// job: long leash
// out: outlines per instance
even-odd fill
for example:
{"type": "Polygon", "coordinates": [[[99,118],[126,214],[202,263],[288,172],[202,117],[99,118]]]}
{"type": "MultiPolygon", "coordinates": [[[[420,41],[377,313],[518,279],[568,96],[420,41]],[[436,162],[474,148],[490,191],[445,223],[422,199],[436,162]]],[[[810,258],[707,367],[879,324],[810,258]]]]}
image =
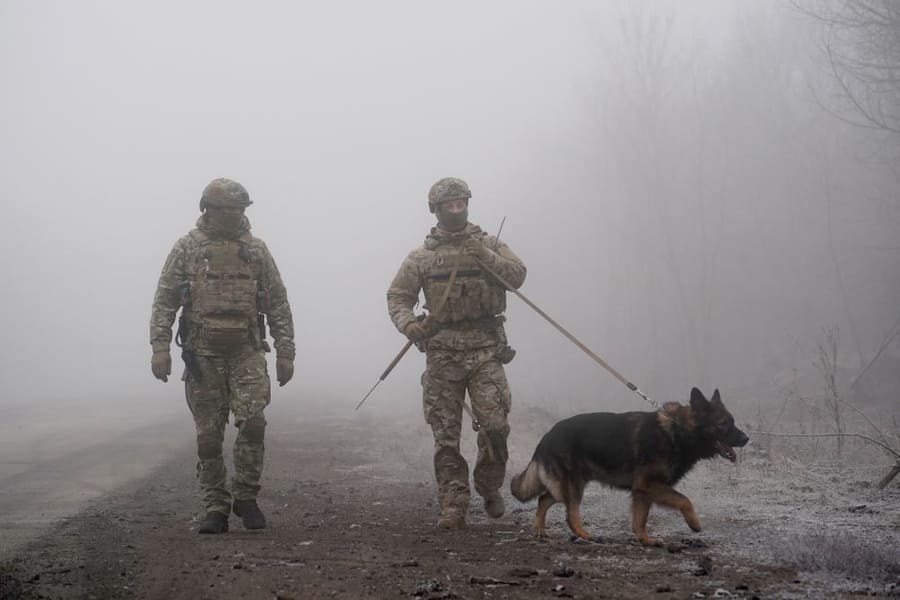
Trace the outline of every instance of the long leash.
{"type": "Polygon", "coordinates": [[[558,323],[523,294],[516,289],[494,270],[475,256],[475,261],[507,289],[518,297],[596,362],[610,373],[630,390],[637,394],[658,410],[663,408],[660,403],[650,398],[631,382],[567,330],[558,323]]]}

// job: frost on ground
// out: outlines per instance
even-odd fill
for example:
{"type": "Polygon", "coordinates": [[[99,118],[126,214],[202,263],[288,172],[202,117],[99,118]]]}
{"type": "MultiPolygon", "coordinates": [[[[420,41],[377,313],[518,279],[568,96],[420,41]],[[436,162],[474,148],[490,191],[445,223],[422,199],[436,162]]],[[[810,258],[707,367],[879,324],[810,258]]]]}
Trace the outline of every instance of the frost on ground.
{"type": "MultiPolygon", "coordinates": [[[[194,457],[189,445],[173,459],[110,492],[47,530],[43,536],[7,555],[0,579],[0,598],[356,598],[360,597],[457,598],[684,598],[699,597],[819,598],[897,594],[900,487],[896,482],[882,491],[874,487],[880,472],[818,465],[747,450],[736,465],[720,460],[704,461],[677,487],[693,500],[704,528],[701,533],[691,533],[678,514],[653,508],[649,528],[667,543],[667,548],[643,548],[631,534],[627,493],[590,485],[582,508],[587,528],[597,538],[586,544],[571,541],[561,505],[550,509],[549,540],[535,540],[531,534],[535,503],[519,504],[504,490],[508,511],[501,520],[488,519],[477,496],[473,499],[468,530],[442,533],[433,527],[437,512],[432,474],[432,436],[419,414],[391,415],[361,412],[350,416],[306,409],[303,414],[272,410],[264,491],[260,501],[272,525],[265,532],[245,532],[233,516],[227,536],[197,536],[195,527],[200,509],[193,476],[194,457]]],[[[526,465],[538,439],[555,418],[543,412],[521,409],[513,413],[510,475],[526,465]]],[[[122,454],[130,442],[144,444],[153,431],[144,428],[140,437],[119,439],[122,454]]],[[[468,458],[474,455],[474,434],[467,428],[463,442],[468,458]]],[[[7,493],[9,479],[0,481],[0,494],[7,493]]],[[[106,442],[96,460],[111,452],[106,442]]],[[[76,470],[83,460],[67,465],[76,470]]]]}

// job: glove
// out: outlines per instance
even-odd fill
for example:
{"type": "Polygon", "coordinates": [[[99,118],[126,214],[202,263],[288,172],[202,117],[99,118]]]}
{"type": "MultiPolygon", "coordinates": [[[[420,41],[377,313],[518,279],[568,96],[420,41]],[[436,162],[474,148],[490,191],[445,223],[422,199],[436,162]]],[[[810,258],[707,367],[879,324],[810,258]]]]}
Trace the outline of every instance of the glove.
{"type": "Polygon", "coordinates": [[[168,350],[154,352],[151,359],[151,369],[154,377],[166,383],[168,377],[171,373],[171,356],[168,350]]]}
{"type": "Polygon", "coordinates": [[[489,262],[492,258],[493,252],[477,239],[470,237],[465,240],[463,247],[463,254],[474,257],[484,262],[489,262]]]}
{"type": "Polygon", "coordinates": [[[429,314],[425,319],[412,322],[407,325],[403,332],[411,342],[418,342],[434,335],[437,331],[437,323],[429,314]]]}
{"type": "Polygon", "coordinates": [[[279,386],[283,386],[289,382],[293,376],[294,368],[293,360],[288,358],[278,357],[276,360],[276,376],[279,386]]]}
{"type": "Polygon", "coordinates": [[[426,338],[427,332],[424,324],[418,321],[414,321],[407,325],[403,332],[409,340],[413,342],[418,342],[426,338]]]}

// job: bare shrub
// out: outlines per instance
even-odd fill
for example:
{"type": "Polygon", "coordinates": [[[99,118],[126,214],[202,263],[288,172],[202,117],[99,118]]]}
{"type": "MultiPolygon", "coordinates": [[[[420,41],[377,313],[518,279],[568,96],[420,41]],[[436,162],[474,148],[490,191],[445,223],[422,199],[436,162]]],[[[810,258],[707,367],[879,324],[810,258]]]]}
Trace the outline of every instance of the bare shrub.
{"type": "MultiPolygon", "coordinates": [[[[826,407],[826,411],[831,420],[836,433],[843,433],[842,402],[838,388],[837,377],[837,372],[839,341],[837,327],[832,327],[824,332],[825,342],[818,345],[818,361],[816,366],[820,371],[825,383],[825,387],[823,401],[826,407]]],[[[836,457],[839,462],[843,459],[843,436],[836,436],[836,457]]]]}
{"type": "Polygon", "coordinates": [[[848,536],[846,532],[837,533],[817,532],[796,535],[772,540],[773,555],[777,560],[789,563],[800,570],[811,571],[840,572],[854,578],[885,582],[895,581],[900,575],[900,561],[897,556],[896,547],[866,543],[848,536]]]}

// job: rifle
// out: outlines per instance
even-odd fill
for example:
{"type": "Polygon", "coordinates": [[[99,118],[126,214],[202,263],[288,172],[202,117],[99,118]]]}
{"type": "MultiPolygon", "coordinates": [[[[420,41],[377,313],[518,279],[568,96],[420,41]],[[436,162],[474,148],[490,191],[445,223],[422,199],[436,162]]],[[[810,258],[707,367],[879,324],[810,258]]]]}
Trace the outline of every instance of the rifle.
{"type": "Polygon", "coordinates": [[[202,380],[202,374],[195,353],[191,350],[185,349],[185,343],[189,337],[189,326],[187,318],[183,313],[179,316],[178,329],[175,338],[175,345],[182,349],[181,357],[185,364],[187,372],[198,382],[202,380]]]}
{"type": "Polygon", "coordinates": [[[261,349],[267,353],[271,351],[271,348],[268,343],[266,337],[266,319],[264,313],[257,313],[257,326],[259,333],[261,344],[261,349]]]}

